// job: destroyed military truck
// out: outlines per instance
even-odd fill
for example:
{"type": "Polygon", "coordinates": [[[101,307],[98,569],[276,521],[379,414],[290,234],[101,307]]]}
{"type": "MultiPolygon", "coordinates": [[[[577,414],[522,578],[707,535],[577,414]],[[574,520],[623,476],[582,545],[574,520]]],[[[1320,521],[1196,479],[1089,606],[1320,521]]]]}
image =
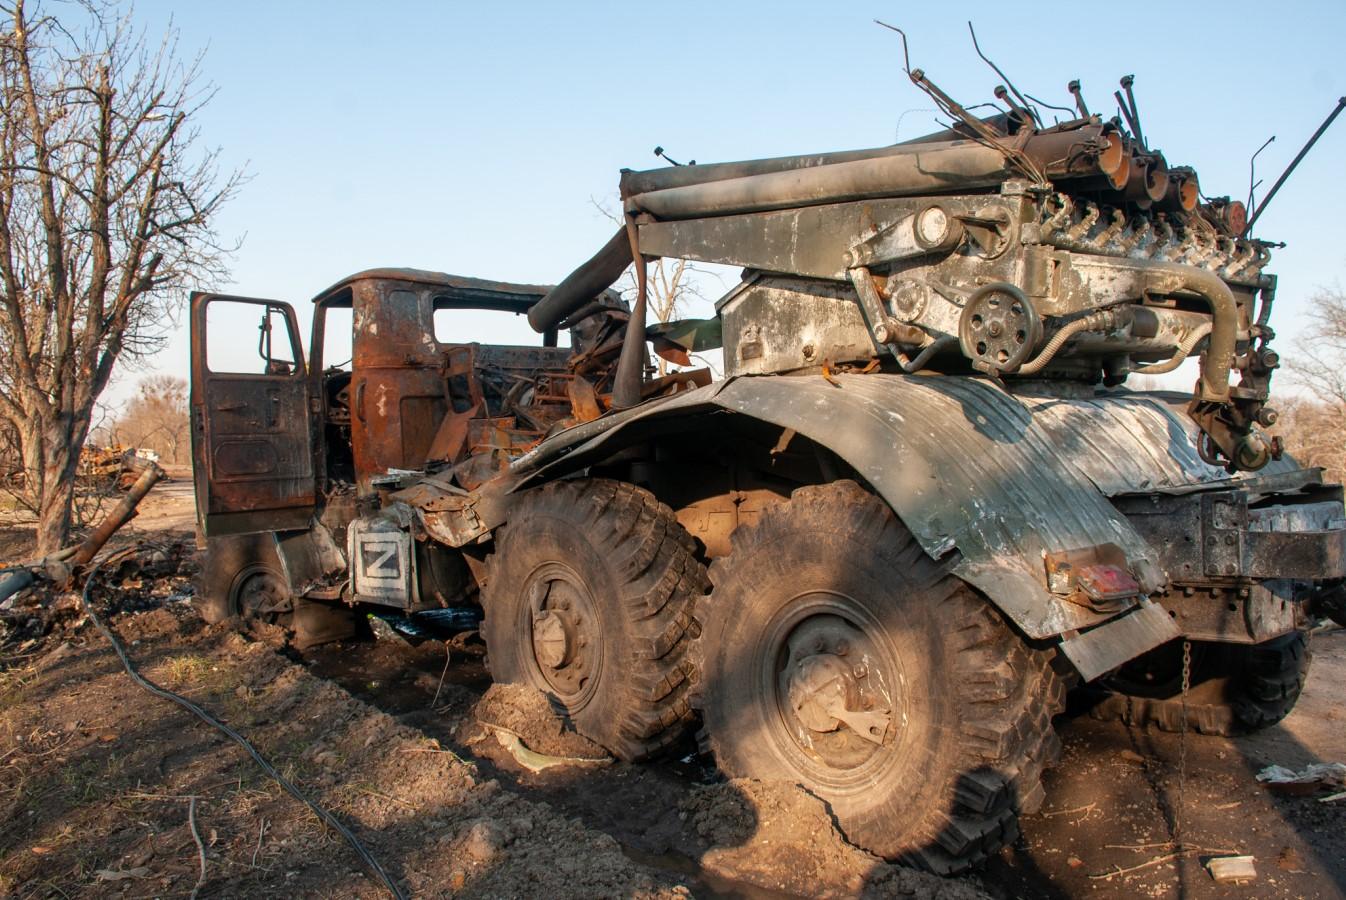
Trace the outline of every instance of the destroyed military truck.
{"type": "Polygon", "coordinates": [[[353,610],[478,609],[492,677],[543,689],[579,730],[627,761],[659,756],[700,721],[706,743],[726,776],[789,780],[822,797],[849,839],[883,856],[950,873],[979,863],[1015,837],[1017,816],[1042,804],[1041,774],[1059,753],[1052,723],[1072,685],[1095,690],[1099,711],[1205,732],[1266,726],[1293,706],[1309,664],[1305,633],[1317,615],[1341,613],[1346,540],[1341,487],[1298,465],[1268,430],[1274,281],[1268,243],[1248,237],[1243,204],[1202,198],[1194,170],[1170,164],[1131,127],[1088,113],[1048,127],[1025,105],[979,120],[912,71],[954,122],[944,133],[873,150],[622,172],[625,224],[599,253],[555,287],[529,287],[406,270],[364,271],[317,296],[310,357],[302,355],[294,310],[281,302],[202,295],[193,298],[193,437],[205,561],[199,601],[207,617],[249,616],[289,627],[303,641],[349,634],[353,610]],[[744,271],[709,320],[647,326],[644,263],[657,256],[735,265],[744,271]],[[467,308],[526,315],[542,346],[493,346],[437,328],[440,313],[467,308]],[[215,325],[211,310],[234,303],[260,321],[254,372],[216,367],[210,340],[251,344],[248,330],[215,325]],[[652,379],[649,343],[674,360],[722,345],[724,379],[694,370],[652,379]],[[1191,395],[1126,390],[1127,377],[1172,372],[1190,358],[1198,364],[1191,395]],[[352,362],[323,355],[342,310],[352,362]],[[628,307],[609,290],[634,260],[638,290],[628,307]]]}

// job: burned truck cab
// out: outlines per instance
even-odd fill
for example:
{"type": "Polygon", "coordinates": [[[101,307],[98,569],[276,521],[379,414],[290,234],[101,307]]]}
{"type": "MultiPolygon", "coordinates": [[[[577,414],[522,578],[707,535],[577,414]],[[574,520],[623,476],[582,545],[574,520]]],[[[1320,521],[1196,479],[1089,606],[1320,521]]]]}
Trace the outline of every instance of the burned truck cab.
{"type": "MultiPolygon", "coordinates": [[[[572,351],[559,346],[556,330],[542,336],[542,347],[484,343],[463,327],[459,313],[485,313],[509,330],[509,319],[524,315],[546,288],[477,281],[402,270],[372,270],[343,281],[315,300],[314,337],[315,388],[322,395],[325,423],[329,428],[325,474],[333,483],[350,482],[360,496],[371,496],[405,472],[424,470],[427,460],[454,461],[468,448],[506,447],[536,440],[560,417],[532,392],[525,399],[517,385],[535,387],[543,373],[564,372],[572,351]],[[347,361],[323,358],[323,353],[344,343],[347,361]],[[342,450],[349,450],[349,463],[343,467],[342,450]],[[462,427],[444,427],[447,420],[462,427]]],[[[500,331],[478,315],[473,321],[478,332],[500,331]]],[[[544,398],[550,395],[543,377],[544,398]]]]}
{"type": "MultiPolygon", "coordinates": [[[[261,603],[271,617],[291,617],[303,599],[388,605],[406,611],[468,601],[475,590],[458,551],[412,535],[410,515],[390,495],[421,477],[444,471],[443,483],[462,494],[497,476],[510,462],[549,432],[573,420],[578,381],[595,417],[608,361],[601,347],[626,320],[616,295],[601,297],[597,312],[575,327],[554,328],[538,337],[522,318],[549,288],[407,269],[372,269],[347,277],[314,298],[310,353],[303,354],[295,309],[279,301],[206,294],[192,296],[192,419],[200,536],[208,545],[242,547],[235,556],[263,559],[262,586],[230,583],[214,586],[219,616],[247,613],[246,605],[261,603]]],[[[230,553],[210,552],[208,558],[224,558],[233,567],[230,553]]]]}

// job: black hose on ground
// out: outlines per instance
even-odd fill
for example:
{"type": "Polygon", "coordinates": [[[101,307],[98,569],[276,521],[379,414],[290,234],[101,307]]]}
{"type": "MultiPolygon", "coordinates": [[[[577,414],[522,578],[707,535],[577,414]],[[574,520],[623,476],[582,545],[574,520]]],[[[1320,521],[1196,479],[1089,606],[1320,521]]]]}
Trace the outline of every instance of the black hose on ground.
{"type": "Polygon", "coordinates": [[[96,563],[89,571],[81,596],[83,608],[97,628],[113,647],[126,671],[133,681],[150,693],[178,704],[204,722],[225,734],[246,750],[262,771],[316,814],[319,819],[339,833],[372,871],[379,877],[396,900],[406,900],[406,895],[365,847],[346,826],[305,794],[276,770],[243,736],[189,700],[155,684],[139,674],[119,641],[97,615],[90,600],[91,591],[100,569],[111,560],[133,554],[142,548],[138,545],[112,554],[96,563]]]}

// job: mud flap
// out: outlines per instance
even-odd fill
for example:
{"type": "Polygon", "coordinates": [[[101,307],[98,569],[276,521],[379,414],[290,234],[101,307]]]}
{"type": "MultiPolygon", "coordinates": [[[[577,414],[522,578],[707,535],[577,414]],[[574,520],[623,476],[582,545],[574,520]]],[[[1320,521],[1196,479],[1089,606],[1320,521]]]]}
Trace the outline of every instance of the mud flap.
{"type": "Polygon", "coordinates": [[[1088,631],[1071,636],[1061,641],[1061,648],[1086,683],[1156,647],[1181,636],[1181,630],[1168,612],[1159,603],[1145,601],[1135,611],[1088,631]]]}

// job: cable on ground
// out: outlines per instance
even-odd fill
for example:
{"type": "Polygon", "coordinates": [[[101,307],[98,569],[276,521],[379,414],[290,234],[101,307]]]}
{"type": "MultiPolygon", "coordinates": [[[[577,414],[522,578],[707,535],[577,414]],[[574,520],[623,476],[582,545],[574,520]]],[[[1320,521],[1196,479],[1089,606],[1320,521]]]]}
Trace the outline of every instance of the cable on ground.
{"type": "Polygon", "coordinates": [[[82,606],[95,626],[111,644],[127,673],[134,682],[153,695],[172,701],[190,712],[202,721],[225,734],[245,749],[262,771],[316,814],[319,819],[339,833],[372,871],[379,877],[392,895],[399,900],[406,900],[406,895],[372,855],[350,830],[333,815],[310,798],[281,774],[240,734],[191,701],[150,681],[139,673],[116,637],[97,615],[90,600],[92,589],[99,571],[109,562],[134,554],[142,549],[142,544],[113,553],[99,561],[88,571],[81,597],[82,606]]]}

